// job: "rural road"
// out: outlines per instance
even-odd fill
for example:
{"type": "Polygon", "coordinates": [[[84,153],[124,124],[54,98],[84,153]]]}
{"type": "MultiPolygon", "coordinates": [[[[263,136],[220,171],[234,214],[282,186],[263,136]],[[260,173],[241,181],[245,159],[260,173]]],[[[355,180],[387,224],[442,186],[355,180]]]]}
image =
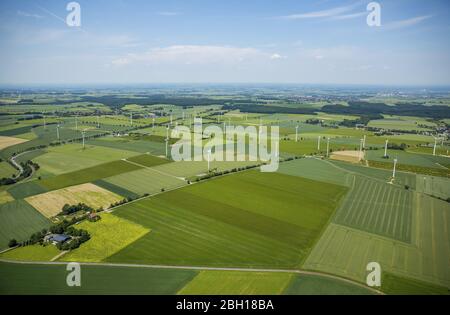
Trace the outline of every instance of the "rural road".
{"type": "MultiPolygon", "coordinates": [[[[296,269],[283,269],[249,268],[219,267],[186,266],[160,265],[133,264],[117,263],[104,263],[84,262],[79,265],[94,266],[117,267],[140,268],[171,269],[194,270],[225,271],[232,271],[255,272],[282,273],[291,273],[320,276],[341,281],[367,289],[377,294],[384,295],[384,293],[376,289],[367,286],[361,283],[348,279],[326,273],[296,269]]],[[[21,261],[0,259],[0,262],[9,263],[29,265],[66,265],[70,262],[58,262],[54,261],[50,262],[32,261],[21,261]]]]}

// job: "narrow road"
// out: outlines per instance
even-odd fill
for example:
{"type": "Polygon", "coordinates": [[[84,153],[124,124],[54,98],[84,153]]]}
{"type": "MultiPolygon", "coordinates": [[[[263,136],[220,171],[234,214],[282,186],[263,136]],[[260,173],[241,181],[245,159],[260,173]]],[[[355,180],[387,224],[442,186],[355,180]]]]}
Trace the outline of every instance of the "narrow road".
{"type": "MultiPolygon", "coordinates": [[[[282,269],[260,268],[246,268],[224,267],[213,267],[191,266],[156,265],[137,264],[115,263],[104,263],[84,262],[79,265],[94,266],[119,267],[136,268],[172,269],[193,270],[228,271],[258,272],[277,273],[291,273],[309,275],[315,275],[344,282],[367,289],[377,294],[384,295],[384,293],[376,289],[367,286],[361,283],[334,275],[320,272],[297,269],[282,269]]],[[[70,262],[61,262],[53,261],[51,262],[23,261],[0,259],[0,262],[9,263],[31,265],[66,265],[70,262]]]]}

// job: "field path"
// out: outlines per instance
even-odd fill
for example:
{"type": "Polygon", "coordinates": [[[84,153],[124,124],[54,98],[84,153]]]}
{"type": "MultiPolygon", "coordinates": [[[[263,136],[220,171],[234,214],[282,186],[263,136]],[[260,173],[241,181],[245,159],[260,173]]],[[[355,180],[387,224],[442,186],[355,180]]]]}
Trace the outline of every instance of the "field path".
{"type": "MultiPolygon", "coordinates": [[[[377,294],[384,295],[384,293],[376,289],[367,286],[361,283],[342,277],[320,272],[297,269],[287,269],[253,268],[218,267],[187,266],[159,265],[134,264],[116,263],[104,263],[84,262],[79,265],[94,266],[116,267],[139,268],[171,269],[211,271],[232,271],[255,272],[280,273],[291,273],[320,276],[345,282],[370,290],[377,294]]],[[[27,261],[23,261],[0,259],[0,262],[9,263],[31,265],[66,265],[70,262],[61,262],[53,261],[49,262],[27,261]]]]}
{"type": "Polygon", "coordinates": [[[121,159],[126,162],[143,168],[156,172],[160,174],[174,178],[182,181],[185,182],[185,178],[181,177],[178,177],[165,172],[163,172],[159,170],[157,170],[151,167],[145,166],[141,164],[130,161],[124,158],[125,159],[121,159]]]}

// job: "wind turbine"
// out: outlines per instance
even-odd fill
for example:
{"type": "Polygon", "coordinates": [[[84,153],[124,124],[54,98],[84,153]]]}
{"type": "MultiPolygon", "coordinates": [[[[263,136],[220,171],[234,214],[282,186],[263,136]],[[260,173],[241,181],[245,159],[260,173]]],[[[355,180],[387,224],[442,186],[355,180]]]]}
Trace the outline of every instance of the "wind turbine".
{"type": "Polygon", "coordinates": [[[77,131],[78,129],[78,118],[77,120],[78,116],[76,114],[75,119],[75,125],[77,131]]]}
{"type": "Polygon", "coordinates": [[[132,127],[133,124],[133,113],[130,113],[130,123],[132,127]]]}
{"type": "Polygon", "coordinates": [[[210,171],[210,162],[211,152],[211,148],[209,148],[207,152],[208,153],[207,157],[208,167],[208,174],[210,171]]]}
{"type": "Polygon", "coordinates": [[[387,157],[387,153],[388,139],[386,139],[385,142],[385,146],[384,157],[386,158],[387,157]]]}
{"type": "Polygon", "coordinates": [[[359,156],[359,161],[361,161],[362,157],[362,151],[364,140],[365,139],[360,139],[360,143],[359,156]]]}
{"type": "Polygon", "coordinates": [[[60,140],[60,132],[59,131],[60,125],[58,122],[56,130],[57,132],[57,140],[60,140]]]}
{"type": "Polygon", "coordinates": [[[295,142],[298,142],[298,130],[299,126],[297,125],[295,128],[296,133],[295,136],[295,142]]]}
{"type": "Polygon", "coordinates": [[[99,130],[100,126],[99,119],[99,115],[97,115],[97,127],[99,130]]]}
{"type": "Polygon", "coordinates": [[[155,126],[155,117],[153,117],[152,122],[152,128],[156,127],[155,126]]]}
{"type": "Polygon", "coordinates": [[[318,136],[317,150],[321,151],[320,150],[320,148],[321,136],[318,136]]]}
{"type": "Polygon", "coordinates": [[[393,172],[393,176],[392,174],[393,180],[395,178],[396,170],[397,158],[394,159],[393,172]]]}
{"type": "Polygon", "coordinates": [[[329,154],[329,147],[330,137],[327,137],[327,153],[326,155],[328,158],[329,154]]]}
{"type": "Polygon", "coordinates": [[[169,134],[169,123],[166,128],[166,140],[165,138],[166,145],[165,150],[166,154],[165,154],[167,159],[168,155],[168,150],[169,134]]]}
{"type": "Polygon", "coordinates": [[[82,130],[82,147],[84,151],[85,148],[85,130],[82,130]]]}
{"type": "Polygon", "coordinates": [[[365,149],[366,137],[366,135],[363,135],[363,143],[362,148],[365,149]]]}
{"type": "Polygon", "coordinates": [[[435,136],[434,141],[435,139],[433,150],[433,156],[437,155],[436,154],[436,147],[437,143],[437,139],[435,136]]]}

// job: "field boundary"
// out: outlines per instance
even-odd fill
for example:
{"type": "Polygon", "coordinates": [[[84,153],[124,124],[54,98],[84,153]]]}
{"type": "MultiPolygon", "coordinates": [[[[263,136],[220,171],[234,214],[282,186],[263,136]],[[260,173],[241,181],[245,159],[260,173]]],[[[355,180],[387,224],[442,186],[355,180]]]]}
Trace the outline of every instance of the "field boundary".
{"type": "MultiPolygon", "coordinates": [[[[254,272],[283,273],[290,273],[311,275],[322,276],[327,278],[339,280],[348,283],[365,288],[379,295],[383,295],[386,294],[377,289],[365,285],[359,282],[338,276],[320,272],[297,269],[282,269],[246,268],[224,267],[215,267],[193,266],[156,265],[137,264],[115,263],[105,263],[83,262],[79,265],[93,266],[116,267],[141,268],[168,269],[194,270],[219,271],[231,271],[254,272]]],[[[66,265],[71,262],[59,262],[53,261],[49,262],[35,261],[19,261],[3,259],[0,258],[0,262],[16,264],[33,265],[66,265]]]]}

